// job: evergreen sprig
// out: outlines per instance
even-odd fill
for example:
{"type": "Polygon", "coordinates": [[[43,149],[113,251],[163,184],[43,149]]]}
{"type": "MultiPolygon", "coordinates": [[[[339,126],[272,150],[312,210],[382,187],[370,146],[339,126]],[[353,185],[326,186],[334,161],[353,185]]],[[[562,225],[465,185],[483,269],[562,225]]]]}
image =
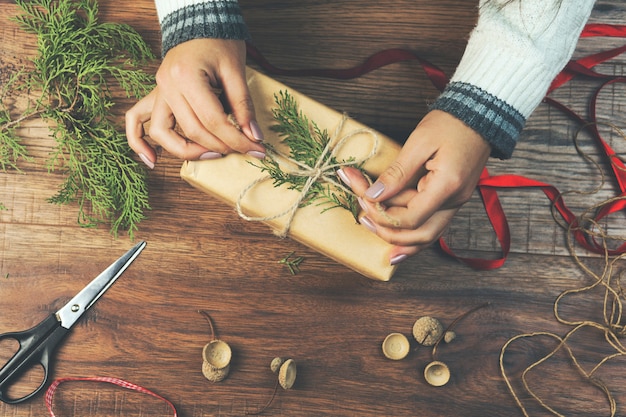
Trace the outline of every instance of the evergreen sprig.
{"type": "MultiPolygon", "coordinates": [[[[325,158],[321,163],[349,165],[355,166],[360,169],[361,164],[357,164],[353,158],[346,160],[338,161],[330,152],[323,156],[323,152],[327,145],[332,139],[326,130],[322,130],[301,111],[295,98],[287,91],[280,91],[274,98],[277,107],[272,109],[272,114],[276,123],[270,127],[281,137],[281,142],[289,148],[289,158],[310,167],[314,167],[320,158],[325,158]]],[[[310,188],[300,204],[301,207],[314,203],[325,206],[322,212],[335,208],[342,208],[350,211],[356,220],[359,212],[359,207],[355,195],[324,181],[317,181],[310,188]]],[[[270,157],[261,161],[259,168],[271,177],[275,187],[286,185],[289,189],[301,191],[307,181],[308,177],[287,172],[281,168],[279,161],[270,157]]],[[[325,175],[337,183],[342,183],[334,169],[331,173],[326,171],[325,175]]]]}
{"type": "Polygon", "coordinates": [[[0,126],[3,126],[0,130],[0,170],[7,171],[8,169],[19,170],[17,163],[18,159],[29,160],[26,148],[19,140],[15,132],[16,128],[19,123],[12,120],[8,105],[8,101],[12,99],[16,85],[20,79],[22,73],[18,71],[12,73],[5,79],[0,80],[2,84],[2,89],[0,92],[0,126]]]}
{"type": "Polygon", "coordinates": [[[300,264],[304,261],[304,257],[300,256],[294,256],[296,251],[292,251],[285,257],[277,262],[286,266],[289,270],[292,275],[297,275],[300,271],[300,264]]]}
{"type": "Polygon", "coordinates": [[[16,129],[24,119],[37,116],[49,123],[52,137],[57,142],[46,163],[49,171],[63,170],[66,179],[57,193],[48,200],[53,203],[64,204],[76,202],[78,206],[78,221],[81,225],[91,227],[104,222],[111,224],[111,232],[116,235],[120,229],[127,229],[131,238],[149,205],[145,169],[132,158],[123,130],[111,114],[115,103],[110,88],[116,84],[130,97],[137,99],[147,94],[154,83],[153,77],[142,70],[140,66],[155,58],[150,48],[138,33],[128,25],[116,23],[102,23],[98,21],[98,5],[96,0],[15,0],[23,13],[13,18],[22,29],[37,36],[37,54],[32,60],[32,67],[10,80],[4,90],[27,91],[32,99],[21,117],[13,121],[6,100],[0,103],[0,169],[17,168],[17,161],[27,157],[27,153],[16,134],[16,129]]]}

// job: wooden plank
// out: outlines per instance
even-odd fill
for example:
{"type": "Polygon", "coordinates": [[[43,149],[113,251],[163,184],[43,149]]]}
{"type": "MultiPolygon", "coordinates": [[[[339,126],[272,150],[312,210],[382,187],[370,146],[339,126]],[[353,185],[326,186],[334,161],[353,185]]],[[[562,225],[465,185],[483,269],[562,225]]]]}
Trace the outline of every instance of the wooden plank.
{"type": "MultiPolygon", "coordinates": [[[[263,416],[521,415],[497,366],[501,348],[511,336],[542,330],[563,336],[572,327],[559,324],[553,316],[553,301],[563,291],[593,282],[566,252],[563,233],[550,216],[549,205],[540,191],[505,191],[500,195],[511,225],[513,254],[502,269],[487,272],[471,270],[431,248],[403,264],[391,283],[370,281],[290,240],[278,240],[263,225],[243,222],[230,208],[192,189],[178,178],[179,161],[163,153],[149,180],[152,209],[136,235],[149,245],[117,283],[79,323],[56,356],[52,377],[113,376],[135,382],[172,400],[182,417],[237,416],[259,409],[270,397],[275,381],[268,364],[274,356],[294,357],[300,369],[294,390],[280,391],[263,416]],[[486,302],[491,304],[461,321],[456,329],[458,339],[439,348],[438,358],[450,365],[452,380],[440,389],[426,385],[421,373],[432,357],[428,348],[413,348],[406,360],[395,362],[384,359],[379,345],[389,332],[410,334],[413,322],[422,315],[436,316],[447,326],[463,312],[486,302]],[[216,385],[205,380],[201,372],[201,349],[211,336],[199,309],[210,311],[219,337],[230,344],[235,354],[228,379],[216,385]],[[295,277],[277,261],[292,251],[306,259],[295,277]]],[[[45,125],[32,121],[21,132],[36,161],[23,164],[24,173],[0,173],[0,200],[9,209],[0,213],[0,333],[28,328],[56,309],[133,243],[124,235],[114,239],[105,227],[84,230],[76,224],[76,208],[52,206],[45,201],[62,180],[61,174],[47,174],[41,163],[52,146],[45,125]]],[[[381,48],[408,46],[451,73],[462,52],[464,40],[475,19],[474,1],[398,2],[392,6],[360,1],[240,1],[256,44],[276,65],[292,68],[349,66],[381,48]]],[[[397,64],[352,81],[281,77],[281,81],[402,141],[437,94],[414,63],[397,64]]],[[[589,189],[599,182],[599,174],[578,156],[570,143],[577,126],[544,105],[532,117],[513,161],[489,161],[492,173],[521,173],[553,184],[560,189],[589,189]]],[[[72,383],[61,387],[54,401],[57,416],[85,416],[172,415],[165,405],[152,398],[103,384],[72,383]]],[[[610,415],[602,392],[582,382],[566,356],[559,354],[529,376],[533,387],[551,405],[567,416],[610,415]]],[[[454,247],[487,257],[499,249],[477,197],[462,210],[445,237],[454,247]]],[[[0,0],[0,69],[15,68],[33,53],[34,41],[17,30],[8,17],[16,13],[14,2],[0,0]]],[[[102,19],[133,24],[159,51],[158,26],[152,2],[144,0],[123,4],[101,0],[102,19]]],[[[504,362],[519,389],[522,370],[555,347],[554,340],[538,337],[513,344],[504,362]]],[[[582,331],[571,343],[586,370],[612,351],[599,333],[582,331]]],[[[602,321],[602,292],[595,291],[564,301],[563,317],[602,321]]],[[[600,118],[624,127],[624,95],[620,87],[602,94],[600,118]]],[[[620,410],[624,409],[623,359],[617,358],[604,365],[598,374],[614,393],[620,410]]],[[[554,95],[582,113],[595,82],[577,81],[554,95]]],[[[42,396],[19,406],[0,403],[0,416],[25,417],[47,415],[42,396]]],[[[622,1],[598,1],[592,21],[622,23],[626,14],[622,1]]],[[[609,183],[598,196],[568,196],[567,203],[578,212],[616,191],[609,183]]],[[[581,40],[578,56],[618,43],[609,39],[581,40]]],[[[531,415],[547,415],[527,394],[519,393],[531,415]]],[[[623,156],[626,144],[616,133],[605,129],[613,147],[623,156]]],[[[581,259],[593,272],[602,272],[602,260],[590,255],[581,259]]],[[[623,73],[623,56],[602,69],[614,73],[623,73]]],[[[609,224],[613,232],[625,234],[622,214],[609,224]]],[[[583,137],[584,150],[598,157],[588,138],[583,137]]],[[[123,100],[116,112],[120,117],[131,102],[123,100]]]]}

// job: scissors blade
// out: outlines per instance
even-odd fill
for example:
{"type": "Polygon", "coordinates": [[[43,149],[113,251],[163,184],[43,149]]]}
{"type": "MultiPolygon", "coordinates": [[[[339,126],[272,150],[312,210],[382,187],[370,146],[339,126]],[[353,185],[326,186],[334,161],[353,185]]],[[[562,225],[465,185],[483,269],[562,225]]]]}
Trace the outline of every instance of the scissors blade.
{"type": "Polygon", "coordinates": [[[137,244],[100,274],[95,278],[65,305],[55,313],[63,328],[69,329],[82,315],[87,310],[106,292],[136,258],[146,246],[146,242],[143,241],[137,244]]]}

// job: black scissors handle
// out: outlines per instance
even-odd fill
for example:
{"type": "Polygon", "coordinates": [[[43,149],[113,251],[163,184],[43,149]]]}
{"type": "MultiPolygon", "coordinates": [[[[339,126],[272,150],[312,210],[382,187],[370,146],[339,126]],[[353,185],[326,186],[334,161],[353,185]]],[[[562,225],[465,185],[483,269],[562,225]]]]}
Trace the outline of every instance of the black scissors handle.
{"type": "Polygon", "coordinates": [[[69,330],[62,327],[56,315],[52,314],[36,326],[25,331],[0,334],[0,340],[16,340],[19,344],[18,350],[0,370],[0,401],[11,404],[16,404],[27,400],[42,390],[48,381],[50,356],[56,346],[65,337],[69,330]],[[31,393],[19,398],[12,398],[8,396],[8,390],[23,373],[39,364],[44,368],[43,382],[31,393]]]}

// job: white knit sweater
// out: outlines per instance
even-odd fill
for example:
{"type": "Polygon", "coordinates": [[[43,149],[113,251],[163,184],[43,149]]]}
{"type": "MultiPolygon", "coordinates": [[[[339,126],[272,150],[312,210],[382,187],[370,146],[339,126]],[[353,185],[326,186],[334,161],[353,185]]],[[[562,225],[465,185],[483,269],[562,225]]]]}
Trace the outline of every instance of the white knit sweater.
{"type": "MultiPolygon", "coordinates": [[[[471,33],[465,52],[448,86],[431,107],[450,113],[481,134],[492,145],[492,156],[509,159],[527,119],[544,97],[551,82],[571,57],[580,34],[592,10],[594,0],[481,0],[477,25],[471,33]]],[[[190,39],[206,37],[230,39],[248,39],[249,34],[236,0],[155,0],[163,36],[163,54],[176,45],[190,39]]]]}

